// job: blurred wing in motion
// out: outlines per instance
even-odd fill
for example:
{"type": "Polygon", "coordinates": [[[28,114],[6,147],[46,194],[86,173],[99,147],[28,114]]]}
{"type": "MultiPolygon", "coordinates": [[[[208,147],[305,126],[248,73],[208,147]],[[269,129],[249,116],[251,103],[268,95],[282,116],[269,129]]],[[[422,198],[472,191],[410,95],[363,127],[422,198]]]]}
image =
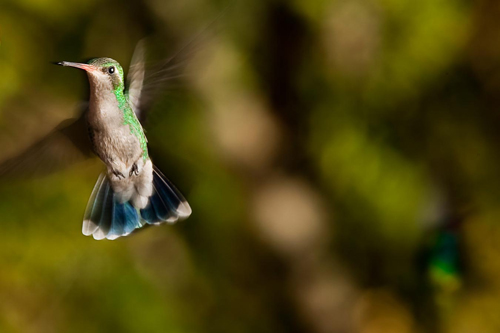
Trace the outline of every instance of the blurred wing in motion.
{"type": "Polygon", "coordinates": [[[19,177],[42,176],[60,170],[92,156],[91,144],[89,139],[85,113],[77,119],[69,119],[62,122],[51,132],[47,135],[27,148],[18,155],[6,160],[0,164],[0,178],[13,177],[19,177]]]}
{"type": "Polygon", "coordinates": [[[149,111],[160,91],[166,88],[168,82],[185,76],[185,68],[194,52],[195,39],[188,43],[172,56],[162,61],[157,62],[146,68],[145,55],[145,48],[146,40],[142,39],[137,45],[133,55],[127,78],[128,82],[128,97],[134,111],[138,119],[143,123],[146,119],[149,111]]]}
{"type": "Polygon", "coordinates": [[[134,52],[131,62],[127,79],[129,84],[128,87],[128,93],[129,101],[138,119],[141,119],[141,114],[140,103],[145,73],[144,46],[145,41],[141,40],[137,45],[134,52]]]}
{"type": "Polygon", "coordinates": [[[224,14],[227,8],[210,23],[179,48],[173,55],[167,58],[153,63],[149,66],[146,66],[146,43],[149,39],[142,39],[137,45],[133,54],[127,78],[128,88],[127,92],[129,100],[137,117],[143,124],[154,101],[160,91],[166,88],[167,84],[173,80],[186,76],[186,68],[190,61],[198,52],[202,47],[203,43],[209,36],[215,32],[216,24],[224,14]]]}

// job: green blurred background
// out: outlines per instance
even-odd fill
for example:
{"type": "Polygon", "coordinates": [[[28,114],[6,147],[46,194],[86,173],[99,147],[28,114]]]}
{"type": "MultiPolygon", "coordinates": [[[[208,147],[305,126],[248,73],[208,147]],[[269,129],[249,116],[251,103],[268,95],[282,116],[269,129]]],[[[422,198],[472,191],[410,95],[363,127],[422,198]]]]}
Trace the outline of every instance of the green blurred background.
{"type": "Polygon", "coordinates": [[[150,228],[116,241],[96,241],[80,234],[83,212],[102,165],[97,159],[42,178],[1,181],[0,186],[0,332],[363,332],[500,332],[500,155],[500,4],[493,0],[288,0],[148,0],[130,1],[108,0],[1,0],[0,9],[0,159],[6,159],[46,134],[63,119],[76,115],[79,101],[84,100],[89,86],[83,72],[51,65],[51,61],[80,61],[100,55],[114,58],[127,68],[136,42],[150,35],[159,58],[175,54],[182,76],[170,81],[157,100],[146,127],[152,159],[183,192],[193,208],[193,216],[179,224],[150,228]]]}

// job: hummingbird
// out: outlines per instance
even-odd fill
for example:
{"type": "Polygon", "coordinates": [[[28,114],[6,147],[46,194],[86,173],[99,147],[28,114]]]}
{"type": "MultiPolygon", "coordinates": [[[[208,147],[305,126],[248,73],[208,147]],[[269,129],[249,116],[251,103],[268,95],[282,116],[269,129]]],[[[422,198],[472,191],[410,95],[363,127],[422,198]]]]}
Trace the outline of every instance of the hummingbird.
{"type": "Polygon", "coordinates": [[[133,55],[126,85],[122,66],[116,60],[104,57],[92,59],[85,63],[62,61],[58,65],[77,68],[86,71],[90,87],[90,97],[87,106],[78,119],[64,122],[50,134],[19,156],[11,159],[0,165],[0,174],[7,174],[14,169],[19,170],[24,165],[38,166],[38,162],[34,160],[34,155],[46,154],[51,160],[51,164],[62,164],[58,147],[72,146],[73,154],[66,154],[64,163],[93,155],[97,155],[107,168],[99,177],[91,194],[84,214],[82,231],[85,236],[92,235],[95,240],[107,239],[111,240],[128,235],[137,229],[147,225],[157,225],[165,222],[171,223],[188,217],[193,212],[184,197],[153,163],[148,151],[148,142],[140,120],[144,113],[147,81],[145,83],[144,51],[140,42],[133,55]]]}

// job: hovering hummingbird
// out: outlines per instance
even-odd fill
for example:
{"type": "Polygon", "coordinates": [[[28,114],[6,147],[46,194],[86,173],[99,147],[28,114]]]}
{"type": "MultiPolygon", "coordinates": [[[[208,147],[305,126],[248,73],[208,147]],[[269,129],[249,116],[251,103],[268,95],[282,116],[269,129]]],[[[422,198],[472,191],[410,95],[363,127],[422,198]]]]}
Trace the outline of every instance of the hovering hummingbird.
{"type": "Polygon", "coordinates": [[[115,239],[129,234],[135,230],[149,224],[173,223],[179,219],[187,218],[192,212],[189,205],[182,195],[174,186],[153,164],[149,155],[147,141],[140,119],[145,107],[145,97],[143,93],[146,89],[143,46],[139,44],[134,53],[128,75],[128,86],[125,85],[124,72],[120,64],[111,58],[95,58],[86,63],[62,62],[56,63],[61,66],[74,67],[86,71],[90,86],[90,99],[87,107],[76,121],[65,121],[49,135],[20,155],[0,165],[0,175],[29,164],[37,167],[38,163],[33,155],[46,154],[56,166],[63,159],[60,154],[61,147],[71,145],[73,153],[65,156],[65,162],[89,156],[93,153],[99,157],[108,170],[101,174],[92,192],[84,215],[82,231],[84,235],[93,235],[94,239],[115,239]]]}

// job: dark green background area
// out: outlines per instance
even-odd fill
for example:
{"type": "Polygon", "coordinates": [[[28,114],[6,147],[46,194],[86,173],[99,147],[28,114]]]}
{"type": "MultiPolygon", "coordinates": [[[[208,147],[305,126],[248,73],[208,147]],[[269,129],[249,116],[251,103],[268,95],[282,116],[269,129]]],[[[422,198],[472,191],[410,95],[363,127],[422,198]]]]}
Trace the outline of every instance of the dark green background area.
{"type": "Polygon", "coordinates": [[[500,332],[500,223],[500,130],[500,6],[493,0],[331,0],[253,1],[167,0],[117,1],[77,0],[1,0],[0,11],[0,160],[6,159],[43,136],[64,119],[75,116],[89,89],[84,72],[50,64],[59,61],[80,61],[103,56],[114,58],[127,70],[136,42],[149,35],[149,62],[174,56],[168,80],[158,95],[145,127],[152,159],[188,199],[194,212],[190,218],[173,225],[151,227],[116,241],[96,241],[81,234],[82,215],[103,163],[91,159],[59,172],[33,179],[1,179],[0,189],[0,332],[250,332],[395,332],[500,332]]]}

